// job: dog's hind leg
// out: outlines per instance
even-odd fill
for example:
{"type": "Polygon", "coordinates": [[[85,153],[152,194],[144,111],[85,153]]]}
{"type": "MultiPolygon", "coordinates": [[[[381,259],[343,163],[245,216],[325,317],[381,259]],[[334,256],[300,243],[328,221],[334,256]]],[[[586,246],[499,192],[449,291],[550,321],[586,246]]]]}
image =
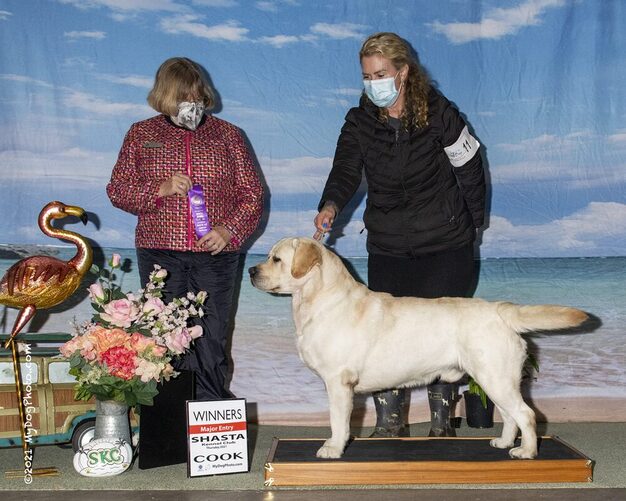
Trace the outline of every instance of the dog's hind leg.
{"type": "Polygon", "coordinates": [[[515,422],[510,415],[499,406],[497,407],[503,420],[503,427],[501,436],[490,441],[490,446],[503,449],[513,447],[517,434],[518,428],[515,422]]]}
{"type": "Polygon", "coordinates": [[[345,378],[339,376],[325,382],[329,399],[330,419],[331,429],[332,435],[317,452],[317,457],[324,458],[339,458],[342,454],[349,437],[350,427],[350,420],[353,404],[353,386],[345,381],[345,378]]]}
{"type": "Polygon", "coordinates": [[[504,421],[502,436],[490,442],[492,446],[503,448],[513,445],[518,426],[521,432],[521,446],[510,450],[509,454],[512,458],[531,459],[537,456],[537,444],[535,415],[533,410],[523,401],[518,385],[503,383],[501,379],[496,385],[488,383],[482,386],[487,394],[494,402],[500,411],[504,421]]]}

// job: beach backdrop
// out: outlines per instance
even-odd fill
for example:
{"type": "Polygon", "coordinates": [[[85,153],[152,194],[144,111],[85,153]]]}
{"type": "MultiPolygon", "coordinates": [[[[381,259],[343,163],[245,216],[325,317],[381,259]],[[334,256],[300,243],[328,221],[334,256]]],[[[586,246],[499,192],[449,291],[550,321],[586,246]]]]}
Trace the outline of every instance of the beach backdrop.
{"type": "MultiPolygon", "coordinates": [[[[626,392],[624,362],[626,355],[626,337],[624,333],[626,322],[626,292],[623,286],[626,281],[626,257],[602,258],[489,258],[480,261],[480,280],[475,296],[490,300],[504,300],[527,304],[549,303],[571,305],[592,313],[602,319],[602,325],[593,331],[527,337],[529,348],[537,357],[540,371],[524,382],[525,392],[544,419],[574,421],[622,421],[626,392]]],[[[253,288],[245,270],[265,259],[264,255],[248,254],[243,265],[232,339],[233,374],[230,390],[254,404],[255,418],[262,422],[289,424],[295,422],[323,424],[327,422],[327,402],[323,382],[302,364],[296,351],[290,297],[267,294],[253,288]]],[[[85,290],[74,298],[74,305],[61,306],[48,315],[41,328],[48,332],[71,332],[73,323],[88,320],[92,312],[85,290]]],[[[140,288],[134,249],[102,248],[106,257],[118,252],[130,264],[128,273],[118,275],[125,291],[140,288]]],[[[416,421],[426,420],[428,413],[425,391],[418,389],[413,392],[411,418],[416,421]]],[[[372,424],[372,399],[359,398],[356,415],[366,424],[372,424]]],[[[346,260],[359,280],[367,281],[367,258],[358,257],[346,260]]],[[[41,247],[29,251],[55,254],[58,258],[67,259],[73,255],[72,249],[41,247]]],[[[7,310],[2,331],[10,330],[15,316],[14,310],[7,310]]],[[[15,261],[0,258],[0,275],[15,261]]],[[[0,252],[6,254],[10,247],[0,245],[0,252]]],[[[462,416],[463,406],[456,410],[462,416]]]]}
{"type": "MultiPolygon", "coordinates": [[[[0,0],[0,113],[0,273],[25,254],[54,253],[67,259],[72,250],[42,235],[36,223],[40,208],[53,199],[85,208],[91,217],[88,226],[66,225],[88,237],[102,258],[116,251],[132,261],[132,271],[124,278],[127,291],[138,287],[133,246],[135,217],[112,208],[104,190],[129,125],[155,114],[145,102],[157,68],[167,57],[188,56],[205,67],[219,96],[214,114],[237,125],[246,134],[266,190],[265,212],[260,227],[247,244],[232,340],[233,392],[254,404],[259,422],[327,423],[324,385],[297,359],[289,298],[268,295],[251,288],[244,269],[261,260],[276,239],[293,235],[311,236],[317,204],[332,162],[337,137],[348,109],[357,104],[363,87],[357,52],[366,36],[377,31],[396,31],[412,45],[436,86],[461,110],[480,145],[489,184],[489,216],[478,236],[480,274],[476,296],[525,303],[560,303],[586,309],[598,319],[588,331],[529,338],[530,347],[537,355],[541,371],[525,383],[526,392],[543,419],[621,421],[626,419],[626,87],[626,2],[585,0],[453,0],[429,1],[345,0],[312,2],[295,0],[0,0]]],[[[364,184],[326,241],[365,280],[364,184]]],[[[74,317],[81,321],[91,317],[84,291],[56,310],[38,313],[27,329],[34,332],[69,332],[74,317]]],[[[424,391],[415,389],[411,405],[411,420],[427,419],[424,391]]],[[[356,419],[371,425],[371,398],[357,401],[356,419]]],[[[0,309],[2,331],[11,330],[16,311],[0,309]]]]}

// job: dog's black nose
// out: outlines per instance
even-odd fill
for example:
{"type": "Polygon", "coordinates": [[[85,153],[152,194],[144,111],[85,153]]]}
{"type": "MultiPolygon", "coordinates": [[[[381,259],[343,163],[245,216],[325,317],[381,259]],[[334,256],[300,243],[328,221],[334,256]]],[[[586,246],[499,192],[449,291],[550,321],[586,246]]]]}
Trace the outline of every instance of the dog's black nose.
{"type": "Polygon", "coordinates": [[[248,270],[249,275],[252,277],[257,273],[257,269],[255,265],[254,267],[250,267],[248,270]]]}

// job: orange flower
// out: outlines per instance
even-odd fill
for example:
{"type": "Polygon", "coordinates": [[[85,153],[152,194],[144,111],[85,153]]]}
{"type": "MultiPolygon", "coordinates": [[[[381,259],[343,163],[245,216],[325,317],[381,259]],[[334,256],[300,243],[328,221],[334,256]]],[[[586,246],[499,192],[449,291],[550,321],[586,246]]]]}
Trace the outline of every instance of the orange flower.
{"type": "Polygon", "coordinates": [[[133,333],[130,338],[130,347],[134,350],[139,354],[143,354],[146,350],[154,348],[156,345],[154,339],[143,335],[139,333],[133,333]]]}
{"type": "Polygon", "coordinates": [[[121,329],[107,329],[100,327],[98,327],[91,332],[96,351],[99,357],[109,349],[115,347],[120,347],[131,348],[130,341],[130,335],[121,329]]]}

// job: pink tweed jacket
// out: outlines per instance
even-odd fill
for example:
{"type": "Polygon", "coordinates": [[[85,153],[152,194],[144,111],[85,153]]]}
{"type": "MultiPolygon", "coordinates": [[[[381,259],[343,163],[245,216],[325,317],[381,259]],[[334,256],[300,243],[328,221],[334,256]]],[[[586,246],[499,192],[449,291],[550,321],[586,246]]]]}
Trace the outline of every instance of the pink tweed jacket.
{"type": "Polygon", "coordinates": [[[162,114],[132,125],[125,138],[106,191],[114,206],[138,216],[135,238],[135,247],[184,251],[205,251],[196,247],[196,238],[187,197],[173,196],[158,198],[160,184],[177,172],[185,173],[203,187],[209,219],[212,226],[225,226],[233,237],[223,252],[237,251],[258,225],[263,208],[263,190],[250,154],[238,129],[226,121],[210,116],[194,131],[175,126],[162,114]]]}

